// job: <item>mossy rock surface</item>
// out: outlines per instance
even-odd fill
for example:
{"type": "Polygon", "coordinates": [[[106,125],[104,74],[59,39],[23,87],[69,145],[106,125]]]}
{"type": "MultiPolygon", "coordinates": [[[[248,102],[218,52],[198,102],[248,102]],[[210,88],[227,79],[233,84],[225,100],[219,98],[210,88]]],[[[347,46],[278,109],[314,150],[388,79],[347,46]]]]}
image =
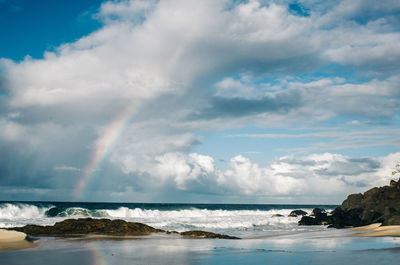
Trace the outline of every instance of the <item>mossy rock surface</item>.
{"type": "Polygon", "coordinates": [[[154,228],[145,224],[133,222],[127,222],[123,220],[97,219],[89,218],[82,218],[78,219],[68,219],[57,223],[52,226],[28,225],[18,228],[13,228],[14,230],[21,231],[33,236],[39,236],[43,235],[54,236],[69,236],[78,235],[97,234],[104,235],[127,236],[132,236],[147,235],[152,233],[165,232],[162,230],[154,228]]]}

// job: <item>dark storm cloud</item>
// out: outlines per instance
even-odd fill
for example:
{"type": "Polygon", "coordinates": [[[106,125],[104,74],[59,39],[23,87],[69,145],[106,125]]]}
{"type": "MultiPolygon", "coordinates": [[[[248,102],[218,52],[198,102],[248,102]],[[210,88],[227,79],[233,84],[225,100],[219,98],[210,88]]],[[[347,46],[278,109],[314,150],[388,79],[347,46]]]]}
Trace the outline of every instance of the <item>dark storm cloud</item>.
{"type": "Polygon", "coordinates": [[[265,113],[274,113],[285,114],[303,105],[300,93],[294,89],[286,92],[282,92],[271,96],[265,96],[259,99],[233,98],[228,98],[215,96],[211,98],[210,106],[206,108],[201,112],[193,117],[195,119],[211,119],[229,117],[241,117],[255,115],[265,113]]]}
{"type": "Polygon", "coordinates": [[[29,152],[23,152],[24,148],[13,145],[11,146],[0,142],[1,155],[0,164],[0,186],[16,186],[38,188],[46,188],[51,187],[51,169],[46,167],[39,161],[40,159],[37,155],[29,152]]]}

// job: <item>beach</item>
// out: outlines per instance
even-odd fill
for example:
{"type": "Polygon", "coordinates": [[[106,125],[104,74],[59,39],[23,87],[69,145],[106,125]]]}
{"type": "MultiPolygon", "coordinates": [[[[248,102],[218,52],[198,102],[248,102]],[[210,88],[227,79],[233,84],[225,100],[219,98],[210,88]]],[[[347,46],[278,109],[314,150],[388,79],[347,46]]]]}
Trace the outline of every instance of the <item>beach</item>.
{"type": "Polygon", "coordinates": [[[240,240],[218,239],[190,239],[177,234],[158,233],[149,235],[128,237],[93,235],[70,238],[36,236],[31,238],[33,242],[25,240],[26,234],[14,231],[0,230],[1,242],[0,263],[10,265],[28,264],[32,265],[55,264],[60,265],[80,264],[84,265],[141,264],[293,264],[396,264],[400,250],[400,239],[397,226],[382,226],[378,224],[352,229],[335,229],[324,226],[298,226],[299,217],[288,217],[289,213],[295,209],[301,209],[310,214],[314,207],[323,207],[330,211],[336,205],[278,205],[180,204],[66,203],[51,202],[51,203],[4,202],[0,204],[1,211],[0,222],[2,227],[23,226],[27,224],[52,225],[65,219],[90,217],[95,218],[121,219],[134,222],[141,222],[160,229],[181,231],[194,230],[205,230],[240,237],[240,240]]]}
{"type": "Polygon", "coordinates": [[[24,233],[15,231],[11,231],[3,229],[0,229],[0,251],[16,250],[21,249],[32,248],[38,246],[38,244],[36,243],[31,242],[27,240],[27,235],[24,233]]]}
{"type": "Polygon", "coordinates": [[[400,250],[400,238],[392,237],[373,237],[363,238],[350,236],[354,231],[343,229],[331,229],[333,230],[310,232],[296,233],[255,238],[244,238],[240,240],[206,239],[187,239],[174,235],[153,235],[135,238],[108,238],[104,237],[62,238],[44,237],[39,247],[21,250],[0,252],[0,259],[4,264],[13,265],[22,265],[29,261],[29,265],[50,264],[66,265],[71,264],[93,265],[130,264],[301,264],[396,264],[400,250]]]}

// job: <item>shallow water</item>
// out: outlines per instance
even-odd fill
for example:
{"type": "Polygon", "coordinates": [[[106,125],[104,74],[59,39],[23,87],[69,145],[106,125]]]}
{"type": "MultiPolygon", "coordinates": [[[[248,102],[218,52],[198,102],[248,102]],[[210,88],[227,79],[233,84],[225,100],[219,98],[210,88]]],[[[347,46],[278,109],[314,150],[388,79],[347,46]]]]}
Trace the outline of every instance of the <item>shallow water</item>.
{"type": "Polygon", "coordinates": [[[228,240],[212,239],[185,239],[175,235],[157,235],[135,239],[66,239],[42,238],[42,243],[38,248],[8,252],[0,252],[0,264],[17,265],[23,264],[38,265],[55,264],[59,265],[70,264],[92,265],[131,264],[355,264],[397,264],[400,253],[400,238],[387,237],[383,238],[361,238],[349,237],[353,232],[346,230],[330,230],[326,231],[299,233],[281,236],[267,236],[256,239],[228,240]]]}

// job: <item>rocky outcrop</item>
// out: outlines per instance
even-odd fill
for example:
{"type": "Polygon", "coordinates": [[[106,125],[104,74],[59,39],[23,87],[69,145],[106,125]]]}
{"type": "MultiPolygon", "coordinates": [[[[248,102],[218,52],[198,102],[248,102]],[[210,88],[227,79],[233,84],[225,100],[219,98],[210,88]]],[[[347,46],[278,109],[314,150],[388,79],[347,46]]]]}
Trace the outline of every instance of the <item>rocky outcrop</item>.
{"type": "Polygon", "coordinates": [[[300,225],[313,225],[328,224],[332,227],[340,228],[347,227],[353,227],[367,225],[374,223],[382,223],[382,225],[400,225],[400,178],[399,181],[392,180],[389,186],[379,187],[372,188],[364,193],[354,194],[349,195],[342,205],[334,210],[329,215],[321,213],[315,215],[315,217],[304,216],[299,222],[300,225]]]}
{"type": "Polygon", "coordinates": [[[127,222],[123,220],[97,219],[87,218],[81,218],[79,219],[69,219],[56,223],[52,226],[27,225],[19,228],[12,228],[15,230],[20,231],[33,236],[72,236],[92,234],[124,236],[132,236],[147,235],[153,233],[165,232],[162,230],[153,228],[153,227],[140,223],[131,222],[127,222]]]}
{"type": "Polygon", "coordinates": [[[294,210],[287,216],[292,217],[303,216],[307,215],[307,212],[306,212],[302,210],[294,210]]]}
{"type": "Polygon", "coordinates": [[[331,218],[331,217],[326,214],[328,213],[323,213],[322,212],[314,214],[314,217],[308,216],[303,216],[301,220],[299,221],[299,225],[326,225],[330,224],[331,218]]]}
{"type": "Polygon", "coordinates": [[[186,237],[199,238],[210,238],[233,239],[239,239],[239,238],[231,236],[203,231],[188,231],[179,233],[175,231],[166,231],[154,228],[145,224],[133,222],[127,222],[123,220],[97,219],[89,218],[82,218],[78,219],[69,219],[56,223],[52,226],[27,225],[22,227],[9,228],[13,230],[23,232],[32,236],[44,236],[67,237],[90,235],[124,236],[137,236],[148,235],[152,233],[156,233],[179,234],[186,237]]]}

